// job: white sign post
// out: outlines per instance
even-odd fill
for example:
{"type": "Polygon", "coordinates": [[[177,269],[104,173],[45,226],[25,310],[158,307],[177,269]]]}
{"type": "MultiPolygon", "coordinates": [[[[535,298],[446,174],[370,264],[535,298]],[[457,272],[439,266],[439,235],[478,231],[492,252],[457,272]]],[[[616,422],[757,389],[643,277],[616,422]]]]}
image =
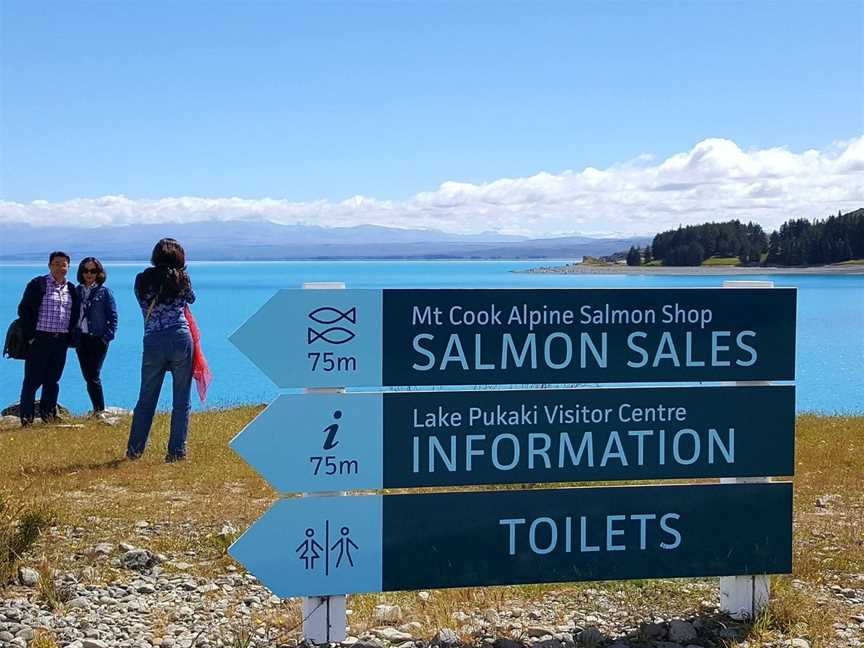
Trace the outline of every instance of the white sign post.
{"type": "MultiPolygon", "coordinates": [[[[339,643],[346,639],[347,614],[347,595],[325,595],[321,596],[302,597],[303,628],[304,640],[314,644],[339,643]]],[[[345,284],[341,282],[331,283],[304,283],[303,288],[309,290],[345,289],[345,284]]],[[[337,394],[346,392],[344,387],[331,387],[329,388],[305,388],[303,392],[311,394],[337,394]]],[[[303,492],[302,497],[320,497],[334,494],[323,492],[311,494],[303,492]]],[[[345,495],[345,492],[338,492],[337,495],[345,495]]]]}
{"type": "MultiPolygon", "coordinates": [[[[767,606],[770,596],[770,576],[764,575],[724,576],[720,578],[720,609],[736,620],[755,619],[759,612],[767,606]]],[[[774,281],[724,281],[723,288],[774,288],[774,281]]],[[[720,482],[724,484],[739,483],[762,483],[771,481],[769,477],[756,477],[752,478],[721,478],[720,482]]],[[[735,382],[734,385],[770,385],[765,381],[750,381],[748,382],[735,382]]]]}

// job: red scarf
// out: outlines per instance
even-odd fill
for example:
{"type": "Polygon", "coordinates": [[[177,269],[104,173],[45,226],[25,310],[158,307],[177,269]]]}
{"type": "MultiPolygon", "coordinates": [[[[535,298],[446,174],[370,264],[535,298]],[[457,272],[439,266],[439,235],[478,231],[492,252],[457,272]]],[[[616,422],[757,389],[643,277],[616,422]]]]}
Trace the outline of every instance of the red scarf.
{"type": "Polygon", "coordinates": [[[187,305],[185,308],[185,316],[188,323],[193,341],[194,350],[193,353],[193,375],[201,403],[205,402],[208,388],[213,379],[213,375],[210,370],[202,350],[200,339],[200,331],[192,315],[191,311],[187,305]]]}

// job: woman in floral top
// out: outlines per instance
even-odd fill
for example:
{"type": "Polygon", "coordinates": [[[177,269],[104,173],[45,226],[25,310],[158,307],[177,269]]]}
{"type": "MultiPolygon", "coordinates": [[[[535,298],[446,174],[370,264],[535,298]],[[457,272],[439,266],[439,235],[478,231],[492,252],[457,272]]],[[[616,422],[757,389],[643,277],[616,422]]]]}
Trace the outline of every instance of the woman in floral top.
{"type": "Polygon", "coordinates": [[[186,444],[191,406],[190,400],[193,365],[193,341],[185,314],[186,306],[196,300],[185,264],[185,251],[175,239],[166,238],[159,241],[154,248],[151,258],[152,266],[136,276],[135,294],[144,316],[144,334],[140,393],[134,412],[126,454],[129,459],[139,459],[145,449],[165,373],[170,371],[172,375],[173,399],[169,442],[165,461],[170,462],[186,459],[186,444]]]}

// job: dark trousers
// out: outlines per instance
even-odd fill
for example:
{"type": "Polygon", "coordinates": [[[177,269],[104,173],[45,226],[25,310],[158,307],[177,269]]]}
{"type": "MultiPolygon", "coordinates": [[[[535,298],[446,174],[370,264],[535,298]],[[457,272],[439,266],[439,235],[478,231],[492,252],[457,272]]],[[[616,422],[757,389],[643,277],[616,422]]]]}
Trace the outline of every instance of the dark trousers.
{"type": "Polygon", "coordinates": [[[108,350],[108,343],[99,337],[81,333],[76,349],[83,378],[84,378],[94,413],[106,410],[100,375],[101,369],[108,350]]]}
{"type": "Polygon", "coordinates": [[[32,422],[34,417],[35,392],[42,386],[40,402],[40,416],[45,420],[49,420],[57,416],[56,408],[59,392],[59,382],[65,365],[68,346],[68,335],[37,332],[35,339],[31,344],[28,356],[25,361],[24,376],[20,399],[20,417],[22,421],[32,422]]]}

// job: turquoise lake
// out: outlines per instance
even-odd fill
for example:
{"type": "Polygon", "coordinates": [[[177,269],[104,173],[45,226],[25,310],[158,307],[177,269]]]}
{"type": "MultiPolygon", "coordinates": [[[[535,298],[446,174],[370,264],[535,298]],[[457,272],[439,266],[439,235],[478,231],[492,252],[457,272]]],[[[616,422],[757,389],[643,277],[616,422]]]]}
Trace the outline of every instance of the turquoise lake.
{"type": "MultiPolygon", "coordinates": [[[[215,377],[206,407],[222,407],[248,403],[266,403],[275,397],[279,390],[227,340],[229,335],[281,288],[296,288],[308,281],[343,281],[348,288],[591,287],[616,288],[717,287],[727,278],[771,280],[778,286],[798,287],[797,342],[797,408],[799,412],[864,413],[864,276],[779,275],[723,276],[568,275],[517,274],[511,271],[554,264],[550,262],[479,261],[377,262],[203,262],[190,264],[189,270],[198,299],[193,309],[202,331],[204,350],[215,377]]],[[[146,263],[107,264],[108,283],[117,298],[120,320],[117,338],[111,346],[102,372],[107,405],[132,408],[138,392],[143,322],[132,292],[134,278],[146,263]]],[[[27,280],[48,270],[45,264],[0,264],[0,313],[4,327],[16,317],[16,308],[27,280]]],[[[60,389],[60,402],[79,414],[90,408],[74,351],[70,351],[60,389]]],[[[24,362],[4,359],[0,361],[0,406],[18,402],[24,362]]],[[[163,409],[170,407],[170,389],[166,386],[159,406],[163,409]]],[[[193,394],[194,408],[202,407],[193,394]]],[[[78,266],[75,258],[70,277],[78,266]]]]}

